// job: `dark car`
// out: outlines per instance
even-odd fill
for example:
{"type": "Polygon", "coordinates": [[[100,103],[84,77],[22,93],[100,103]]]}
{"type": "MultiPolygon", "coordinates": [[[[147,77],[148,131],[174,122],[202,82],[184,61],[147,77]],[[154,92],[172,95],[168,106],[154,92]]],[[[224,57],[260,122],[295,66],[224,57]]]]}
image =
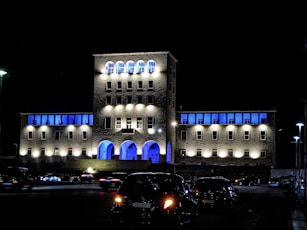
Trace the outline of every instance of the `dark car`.
{"type": "Polygon", "coordinates": [[[183,177],[177,174],[161,172],[136,172],[128,174],[128,175],[114,195],[113,200],[113,205],[111,210],[112,224],[117,225],[122,224],[129,227],[148,226],[148,225],[157,226],[160,224],[164,226],[166,225],[172,228],[183,226],[194,223],[194,218],[197,214],[197,203],[191,196],[185,185],[183,177]]]}
{"type": "Polygon", "coordinates": [[[32,190],[32,189],[34,185],[34,180],[30,173],[29,172],[28,168],[24,167],[6,167],[0,171],[0,190],[8,190],[8,189],[13,191],[32,190]]]}
{"type": "Polygon", "coordinates": [[[223,210],[225,211],[233,209],[237,204],[237,198],[236,189],[232,185],[230,180],[224,177],[215,176],[217,177],[198,177],[196,182],[191,186],[191,193],[194,199],[197,201],[200,211],[204,211],[210,209],[219,210],[223,210]]]}
{"type": "Polygon", "coordinates": [[[103,191],[116,190],[122,183],[128,174],[127,172],[111,172],[107,173],[108,172],[104,173],[99,177],[99,184],[103,191]]]}
{"type": "Polygon", "coordinates": [[[93,174],[87,172],[83,172],[80,176],[80,182],[82,183],[86,182],[88,183],[92,183],[92,182],[94,178],[93,174]]]}
{"type": "Polygon", "coordinates": [[[245,175],[247,176],[243,176],[236,180],[236,183],[241,186],[253,186],[260,185],[261,183],[261,181],[259,177],[255,175],[245,175]]]}

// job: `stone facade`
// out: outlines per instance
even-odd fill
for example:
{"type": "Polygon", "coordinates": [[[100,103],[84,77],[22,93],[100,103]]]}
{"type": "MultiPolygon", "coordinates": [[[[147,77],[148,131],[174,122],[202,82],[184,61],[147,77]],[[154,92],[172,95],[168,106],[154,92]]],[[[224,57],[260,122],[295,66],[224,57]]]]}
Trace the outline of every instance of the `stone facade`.
{"type": "Polygon", "coordinates": [[[233,124],[227,123],[221,124],[185,124],[180,117],[182,113],[190,113],[192,112],[176,111],[176,80],[177,60],[170,52],[146,52],[140,53],[94,54],[94,75],[93,112],[79,112],[47,114],[35,113],[21,113],[21,122],[19,155],[22,163],[59,163],[68,164],[69,161],[74,162],[78,159],[104,161],[138,161],[151,162],[155,164],[216,165],[276,165],[275,122],[275,111],[197,111],[193,113],[216,114],[239,113],[267,113],[267,121],[254,124],[233,124]],[[265,125],[265,137],[262,141],[259,138],[263,125],[265,125]],[[234,128],[232,141],[228,139],[230,125],[234,128]],[[249,125],[248,140],[244,140],[245,130],[246,125],[249,125]],[[218,130],[218,136],[217,140],[212,139],[214,129],[218,130]],[[185,130],[186,139],[182,140],[182,130],[185,130]],[[230,148],[234,155],[228,156],[230,148]],[[197,139],[197,134],[201,134],[201,138],[197,139]],[[217,129],[212,126],[218,125],[217,129]]]}

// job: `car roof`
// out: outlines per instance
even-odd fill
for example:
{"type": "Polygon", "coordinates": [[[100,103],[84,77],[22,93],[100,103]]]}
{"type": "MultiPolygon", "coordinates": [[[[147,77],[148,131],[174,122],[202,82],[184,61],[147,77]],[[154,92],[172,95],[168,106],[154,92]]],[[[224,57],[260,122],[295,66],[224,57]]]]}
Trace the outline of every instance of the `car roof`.
{"type": "Polygon", "coordinates": [[[222,176],[204,176],[202,177],[198,177],[197,180],[223,180],[229,182],[231,181],[229,179],[222,176]]]}

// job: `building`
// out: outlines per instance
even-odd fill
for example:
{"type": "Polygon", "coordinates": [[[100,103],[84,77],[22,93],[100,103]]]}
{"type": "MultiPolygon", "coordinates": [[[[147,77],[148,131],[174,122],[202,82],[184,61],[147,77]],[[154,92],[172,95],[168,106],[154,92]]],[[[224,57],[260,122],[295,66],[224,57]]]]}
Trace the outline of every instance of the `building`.
{"type": "Polygon", "coordinates": [[[256,165],[276,165],[275,122],[275,111],[176,111],[176,81],[177,59],[169,52],[145,52],[136,53],[94,54],[94,76],[93,111],[89,112],[54,113],[21,113],[21,124],[19,154],[22,163],[43,163],[66,162],[75,159],[90,159],[108,161],[149,161],[154,164],[256,165]]]}

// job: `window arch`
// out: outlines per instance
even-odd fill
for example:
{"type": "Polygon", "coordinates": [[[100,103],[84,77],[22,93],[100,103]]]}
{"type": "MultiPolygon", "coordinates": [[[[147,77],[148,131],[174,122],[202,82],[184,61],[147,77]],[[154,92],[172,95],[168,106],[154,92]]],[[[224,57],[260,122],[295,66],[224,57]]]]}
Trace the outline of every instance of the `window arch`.
{"type": "Polygon", "coordinates": [[[114,63],[110,61],[108,62],[107,62],[105,66],[105,70],[106,74],[110,74],[114,73],[114,63]]]}
{"type": "Polygon", "coordinates": [[[153,60],[149,60],[147,63],[147,70],[150,74],[151,73],[155,71],[156,62],[153,60]]]}
{"type": "Polygon", "coordinates": [[[130,62],[129,60],[126,64],[127,72],[129,74],[133,74],[134,73],[135,63],[134,62],[130,60],[130,62]]]}
{"type": "Polygon", "coordinates": [[[124,73],[125,69],[124,66],[124,62],[122,61],[118,61],[116,64],[116,73],[119,74],[124,73]]]}
{"type": "Polygon", "coordinates": [[[139,60],[137,63],[137,73],[143,73],[145,70],[145,62],[143,60],[139,60]]]}

